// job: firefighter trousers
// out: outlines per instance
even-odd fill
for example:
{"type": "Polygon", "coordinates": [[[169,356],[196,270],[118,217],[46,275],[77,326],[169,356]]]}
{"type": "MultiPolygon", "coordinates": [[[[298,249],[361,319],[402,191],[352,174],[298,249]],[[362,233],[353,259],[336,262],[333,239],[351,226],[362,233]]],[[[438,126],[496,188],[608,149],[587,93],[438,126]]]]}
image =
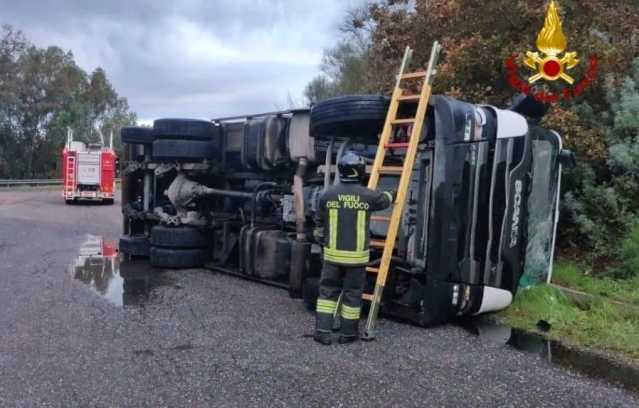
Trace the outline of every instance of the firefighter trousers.
{"type": "Polygon", "coordinates": [[[321,332],[331,332],[340,294],[342,294],[341,303],[341,335],[346,336],[357,336],[362,304],[362,295],[366,278],[365,266],[343,266],[330,263],[325,261],[323,267],[320,280],[319,295],[317,302],[316,319],[316,331],[321,332]]]}

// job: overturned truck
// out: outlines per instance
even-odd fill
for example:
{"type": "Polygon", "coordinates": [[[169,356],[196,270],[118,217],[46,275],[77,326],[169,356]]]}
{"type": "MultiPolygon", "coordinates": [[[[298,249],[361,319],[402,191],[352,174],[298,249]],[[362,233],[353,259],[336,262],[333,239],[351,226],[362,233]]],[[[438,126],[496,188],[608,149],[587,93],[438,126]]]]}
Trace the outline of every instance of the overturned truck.
{"type": "MultiPolygon", "coordinates": [[[[339,183],[335,163],[347,148],[373,162],[389,99],[379,96],[350,96],[331,99],[306,109],[203,121],[183,119],[159,119],[152,128],[124,128],[121,134],[125,149],[122,165],[122,202],[124,234],[120,241],[120,251],[130,257],[148,257],[151,265],[161,268],[205,267],[286,288],[292,297],[303,298],[309,305],[314,302],[321,268],[321,246],[312,238],[319,195],[330,184],[339,183]]],[[[531,99],[523,96],[508,110],[466,103],[442,96],[433,96],[430,102],[389,277],[382,300],[381,313],[428,326],[456,318],[502,309],[510,304],[525,274],[527,279],[546,279],[551,271],[562,165],[574,160],[570,152],[563,149],[559,134],[536,125],[545,110],[531,99]]],[[[371,265],[380,262],[387,224],[371,220],[371,265]]],[[[397,185],[393,175],[382,176],[380,187],[397,185]]],[[[400,164],[404,155],[391,153],[390,160],[400,164]]],[[[373,290],[375,275],[370,275],[368,292],[373,290]]]]}

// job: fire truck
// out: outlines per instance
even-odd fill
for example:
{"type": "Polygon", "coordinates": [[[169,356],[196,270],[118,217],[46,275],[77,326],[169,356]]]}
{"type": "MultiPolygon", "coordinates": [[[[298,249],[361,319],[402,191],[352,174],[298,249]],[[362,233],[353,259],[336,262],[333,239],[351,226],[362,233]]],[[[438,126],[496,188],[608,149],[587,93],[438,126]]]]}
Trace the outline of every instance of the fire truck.
{"type": "Polygon", "coordinates": [[[113,204],[114,200],[116,163],[116,155],[113,149],[113,138],[111,134],[109,147],[104,146],[104,139],[100,132],[101,143],[91,144],[73,140],[73,132],[69,128],[67,136],[67,142],[62,153],[63,196],[67,204],[72,204],[80,200],[87,200],[100,201],[104,204],[113,204]]]}

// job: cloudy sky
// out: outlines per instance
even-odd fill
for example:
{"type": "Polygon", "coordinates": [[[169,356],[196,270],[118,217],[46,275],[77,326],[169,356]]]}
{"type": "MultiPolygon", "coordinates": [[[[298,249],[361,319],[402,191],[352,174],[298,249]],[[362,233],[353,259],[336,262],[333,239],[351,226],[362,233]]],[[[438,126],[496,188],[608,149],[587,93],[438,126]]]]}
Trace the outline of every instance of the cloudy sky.
{"type": "Polygon", "coordinates": [[[117,0],[0,0],[0,24],[9,24],[24,31],[29,40],[39,46],[58,45],[73,52],[77,63],[87,72],[99,66],[104,68],[120,95],[127,97],[131,107],[144,122],[160,117],[192,117],[205,118],[262,112],[286,107],[288,94],[299,100],[305,84],[317,74],[323,48],[331,46],[338,35],[336,28],[348,8],[361,4],[364,0],[117,0]]]}

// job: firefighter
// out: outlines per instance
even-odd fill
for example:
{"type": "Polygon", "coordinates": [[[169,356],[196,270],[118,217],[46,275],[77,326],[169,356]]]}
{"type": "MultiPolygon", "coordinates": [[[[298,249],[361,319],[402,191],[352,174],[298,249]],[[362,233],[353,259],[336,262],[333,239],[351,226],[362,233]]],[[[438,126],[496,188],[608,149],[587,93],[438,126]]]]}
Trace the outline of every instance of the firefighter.
{"type": "Polygon", "coordinates": [[[346,152],[339,161],[338,167],[341,183],[326,189],[319,200],[317,223],[318,227],[315,232],[316,239],[323,244],[323,267],[320,280],[319,295],[317,302],[316,325],[314,340],[325,345],[331,345],[333,321],[338,305],[338,300],[341,293],[341,329],[338,343],[343,344],[358,340],[358,324],[361,311],[363,290],[366,280],[366,266],[369,261],[369,243],[370,239],[369,226],[371,213],[388,208],[393,203],[393,194],[388,192],[376,192],[361,185],[362,177],[365,173],[365,161],[353,152],[346,152]]]}

